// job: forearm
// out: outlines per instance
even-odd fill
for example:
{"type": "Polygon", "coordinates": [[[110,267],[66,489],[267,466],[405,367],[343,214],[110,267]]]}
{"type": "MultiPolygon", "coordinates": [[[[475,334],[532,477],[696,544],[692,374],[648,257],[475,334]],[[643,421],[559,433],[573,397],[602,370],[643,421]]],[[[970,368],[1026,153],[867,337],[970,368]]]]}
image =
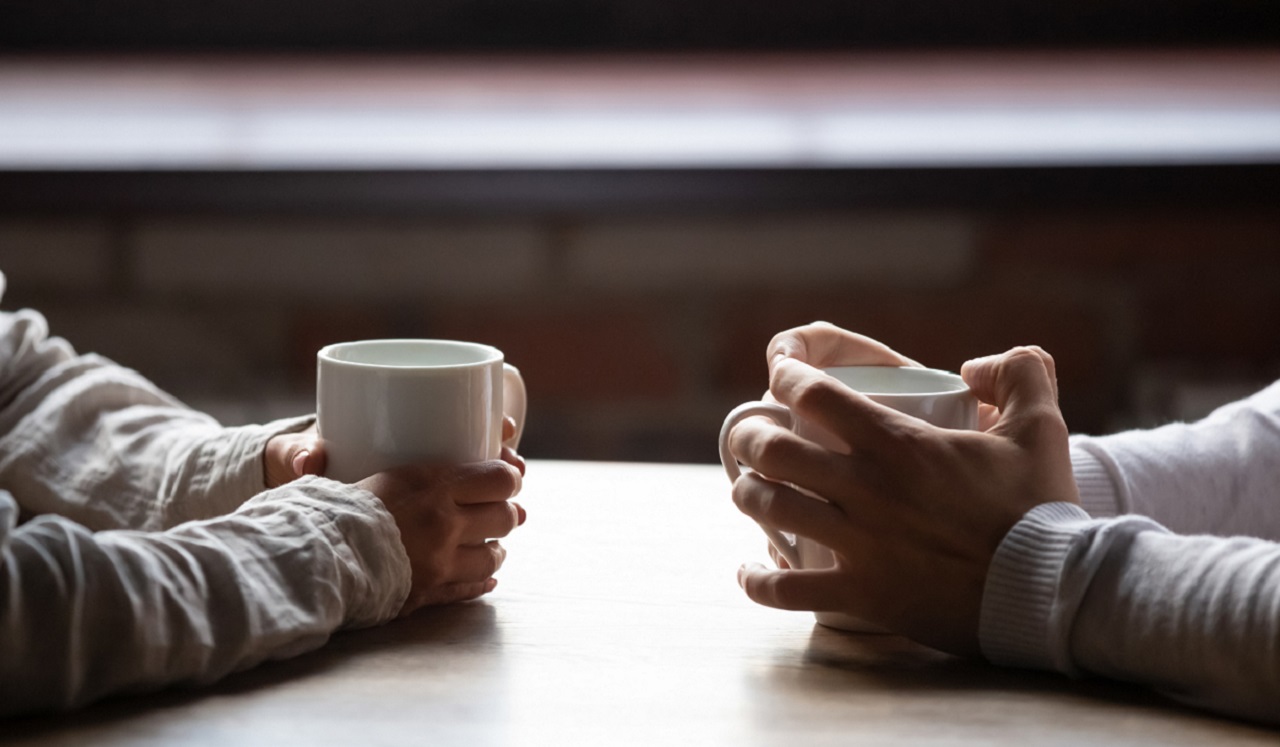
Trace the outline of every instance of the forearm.
{"type": "Polygon", "coordinates": [[[257,426],[225,429],[210,417],[187,408],[140,375],[95,355],[77,355],[63,341],[47,338],[42,317],[32,312],[0,315],[0,345],[9,348],[0,383],[0,484],[20,497],[26,514],[60,514],[96,530],[113,528],[164,529],[192,519],[205,518],[229,512],[266,487],[262,469],[263,445],[274,434],[305,428],[308,418],[257,426]]]}
{"type": "Polygon", "coordinates": [[[1134,431],[1096,438],[1076,437],[1072,439],[1072,452],[1083,505],[1094,516],[1133,513],[1150,517],[1179,534],[1208,533],[1224,536],[1245,535],[1280,540],[1280,516],[1276,486],[1280,484],[1280,384],[1276,384],[1245,400],[1221,408],[1208,417],[1192,424],[1177,423],[1147,431],[1134,431]],[[1099,471],[1107,476],[1105,481],[1098,481],[1099,471]]]}
{"type": "Polygon", "coordinates": [[[0,713],[75,707],[114,692],[154,688],[173,683],[204,683],[270,658],[291,656],[321,645],[335,628],[381,623],[397,613],[409,589],[409,567],[394,522],[379,501],[363,491],[316,478],[307,478],[251,500],[230,516],[181,525],[163,533],[113,531],[94,534],[63,519],[42,518],[15,529],[1,559],[0,599],[10,600],[0,611],[0,713]]]}
{"type": "Polygon", "coordinates": [[[1137,534],[1127,552],[1131,561],[1105,565],[1096,576],[1083,600],[1069,641],[1074,658],[1083,670],[1103,676],[1149,683],[1183,702],[1239,716],[1280,724],[1280,544],[1246,538],[1189,537],[1158,533],[1137,534]]]}
{"type": "Polygon", "coordinates": [[[1280,545],[1260,540],[1176,536],[1147,519],[1132,517],[1093,521],[1066,503],[1035,508],[1005,538],[992,564],[983,601],[981,631],[983,652],[996,663],[1055,670],[1071,674],[1092,674],[1151,685],[1180,700],[1229,714],[1280,724],[1280,545]]]}

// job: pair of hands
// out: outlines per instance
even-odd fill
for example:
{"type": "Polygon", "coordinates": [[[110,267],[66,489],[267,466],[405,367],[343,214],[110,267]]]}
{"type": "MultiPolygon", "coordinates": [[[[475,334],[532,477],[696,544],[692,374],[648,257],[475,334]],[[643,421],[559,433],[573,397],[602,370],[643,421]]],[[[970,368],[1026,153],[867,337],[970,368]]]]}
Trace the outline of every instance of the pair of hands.
{"type": "Polygon", "coordinates": [[[761,523],[816,540],[834,550],[837,565],[828,569],[789,569],[774,551],[777,571],[752,563],[739,570],[739,580],[749,597],[762,604],[785,609],[845,612],[938,649],[964,655],[978,655],[979,613],[988,566],[1006,532],[1033,506],[1054,501],[1079,502],[1070,461],[1067,429],[1059,410],[1053,358],[1037,347],[1023,347],[965,363],[960,373],[980,402],[980,431],[943,430],[874,402],[822,372],[820,368],[845,365],[920,365],[874,340],[821,322],[779,333],[767,347],[771,395],[803,417],[832,431],[848,448],[849,454],[828,451],[761,417],[745,419],[731,433],[728,445],[739,461],[753,469],[734,482],[733,497],[741,511],[761,523]],[[812,499],[789,486],[794,485],[824,497],[827,503],[812,499]]]}
{"type": "MultiPolygon", "coordinates": [[[[399,614],[406,615],[421,607],[473,599],[493,590],[497,584],[494,576],[507,554],[496,538],[504,537],[527,519],[524,508],[510,499],[520,492],[526,462],[511,449],[504,446],[501,459],[461,465],[409,465],[374,475],[355,484],[377,496],[394,517],[411,564],[413,586],[399,614]]],[[[305,475],[323,475],[325,468],[324,447],[313,427],[304,432],[271,437],[264,450],[264,468],[267,487],[277,487],[305,475]]],[[[503,440],[511,438],[515,431],[515,421],[505,418],[503,440]]]]}
{"type": "MultiPolygon", "coordinates": [[[[980,432],[943,430],[873,402],[818,370],[836,365],[920,365],[878,342],[821,322],[777,334],[767,349],[772,397],[837,435],[849,449],[847,454],[826,450],[761,417],[745,420],[730,433],[730,450],[751,469],[734,484],[733,497],[742,512],[760,522],[813,539],[835,550],[836,566],[829,569],[789,569],[781,558],[778,571],[755,564],[742,567],[738,578],[751,599],[774,608],[843,611],[946,652],[978,655],[978,618],[988,566],[1005,533],[1032,507],[1051,501],[1078,502],[1067,442],[1067,430],[1057,406],[1056,374],[1052,357],[1032,346],[965,363],[960,373],[980,401],[980,432]],[[828,502],[815,501],[789,485],[823,496],[828,502]]],[[[509,499],[519,492],[525,462],[506,448],[502,460],[457,466],[409,466],[375,475],[357,484],[380,498],[395,518],[412,565],[413,585],[402,615],[423,606],[474,598],[492,590],[506,551],[496,542],[525,521],[524,510],[509,499]]],[[[271,438],[263,455],[269,488],[324,469],[324,449],[313,431],[271,438]]],[[[504,440],[514,432],[514,422],[507,421],[504,440]]]]}

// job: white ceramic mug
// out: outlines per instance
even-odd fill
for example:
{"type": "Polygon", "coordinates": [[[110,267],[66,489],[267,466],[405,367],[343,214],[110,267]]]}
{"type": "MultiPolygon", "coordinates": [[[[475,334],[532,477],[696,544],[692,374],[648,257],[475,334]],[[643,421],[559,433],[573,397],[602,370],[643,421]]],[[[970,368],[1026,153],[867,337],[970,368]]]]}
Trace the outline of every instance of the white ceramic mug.
{"type": "MultiPolygon", "coordinates": [[[[960,376],[950,372],[914,367],[870,366],[849,366],[824,369],[826,373],[877,402],[940,427],[973,430],[978,426],[978,402],[960,376]]],[[[781,404],[759,401],[745,403],[732,410],[726,418],[719,437],[720,456],[731,481],[735,481],[741,475],[741,467],[729,450],[728,438],[733,426],[747,417],[763,415],[804,438],[837,452],[848,453],[850,448],[828,431],[798,416],[781,404]]],[[[835,557],[830,549],[808,538],[792,536],[767,526],[760,525],[776,549],[792,568],[803,569],[825,568],[835,565],[835,557]]],[[[872,632],[878,629],[850,615],[828,611],[815,613],[818,623],[831,627],[862,632],[872,632]]]]}
{"type": "Polygon", "coordinates": [[[404,339],[349,342],[326,346],[317,353],[317,404],[318,434],[325,444],[328,477],[350,483],[395,466],[424,461],[459,463],[496,459],[501,455],[504,412],[516,420],[516,434],[504,444],[515,448],[522,434],[526,411],[526,390],[518,369],[505,363],[502,351],[487,345],[457,341],[404,339]]]}

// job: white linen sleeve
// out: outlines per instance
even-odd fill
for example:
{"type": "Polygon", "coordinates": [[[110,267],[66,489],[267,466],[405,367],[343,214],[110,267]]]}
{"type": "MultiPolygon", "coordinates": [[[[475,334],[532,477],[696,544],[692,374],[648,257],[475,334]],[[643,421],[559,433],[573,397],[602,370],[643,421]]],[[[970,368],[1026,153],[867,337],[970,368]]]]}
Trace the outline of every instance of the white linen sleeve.
{"type": "Polygon", "coordinates": [[[163,532],[115,531],[93,532],[63,517],[42,516],[16,527],[16,503],[0,490],[0,715],[75,707],[112,693],[152,689],[176,683],[203,684],[270,658],[285,658],[319,647],[336,628],[375,625],[396,615],[408,593],[411,570],[394,521],[379,499],[359,488],[311,476],[252,498],[228,516],[182,524],[163,532]]]}
{"type": "Polygon", "coordinates": [[[979,636],[983,654],[996,664],[1054,670],[1076,676],[1089,674],[1149,685],[1182,702],[1266,723],[1280,724],[1280,544],[1258,539],[1175,535],[1152,520],[1138,515],[1094,520],[1074,504],[1054,503],[1033,508],[1006,536],[992,561],[982,603],[979,636]]]}
{"type": "Polygon", "coordinates": [[[65,341],[48,337],[46,321],[36,312],[0,313],[0,485],[19,498],[24,515],[58,514],[95,530],[115,528],[163,529],[186,521],[226,514],[265,488],[262,459],[265,442],[275,434],[302,430],[312,421],[307,417],[236,428],[224,428],[207,415],[189,409],[137,373],[94,355],[77,355],[65,341]]]}

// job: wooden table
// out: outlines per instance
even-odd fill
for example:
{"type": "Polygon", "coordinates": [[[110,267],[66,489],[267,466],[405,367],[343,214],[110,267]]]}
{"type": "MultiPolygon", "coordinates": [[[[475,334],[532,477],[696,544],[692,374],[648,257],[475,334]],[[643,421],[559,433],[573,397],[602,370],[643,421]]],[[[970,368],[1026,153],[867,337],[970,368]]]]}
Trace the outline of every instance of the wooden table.
{"type": "Polygon", "coordinates": [[[1171,745],[1275,744],[1276,733],[1180,708],[1140,688],[997,668],[936,653],[896,637],[842,633],[816,626],[810,615],[759,608],[745,598],[733,579],[741,561],[765,558],[763,535],[732,506],[720,467],[534,461],[521,499],[529,511],[529,522],[506,543],[511,551],[497,590],[483,601],[436,609],[378,629],[342,633],[317,652],[231,677],[211,688],[118,699],[69,716],[0,723],[0,741],[26,745],[377,745],[384,744],[555,745],[676,744],[700,745],[937,744],[1148,744],[1171,745]]]}

